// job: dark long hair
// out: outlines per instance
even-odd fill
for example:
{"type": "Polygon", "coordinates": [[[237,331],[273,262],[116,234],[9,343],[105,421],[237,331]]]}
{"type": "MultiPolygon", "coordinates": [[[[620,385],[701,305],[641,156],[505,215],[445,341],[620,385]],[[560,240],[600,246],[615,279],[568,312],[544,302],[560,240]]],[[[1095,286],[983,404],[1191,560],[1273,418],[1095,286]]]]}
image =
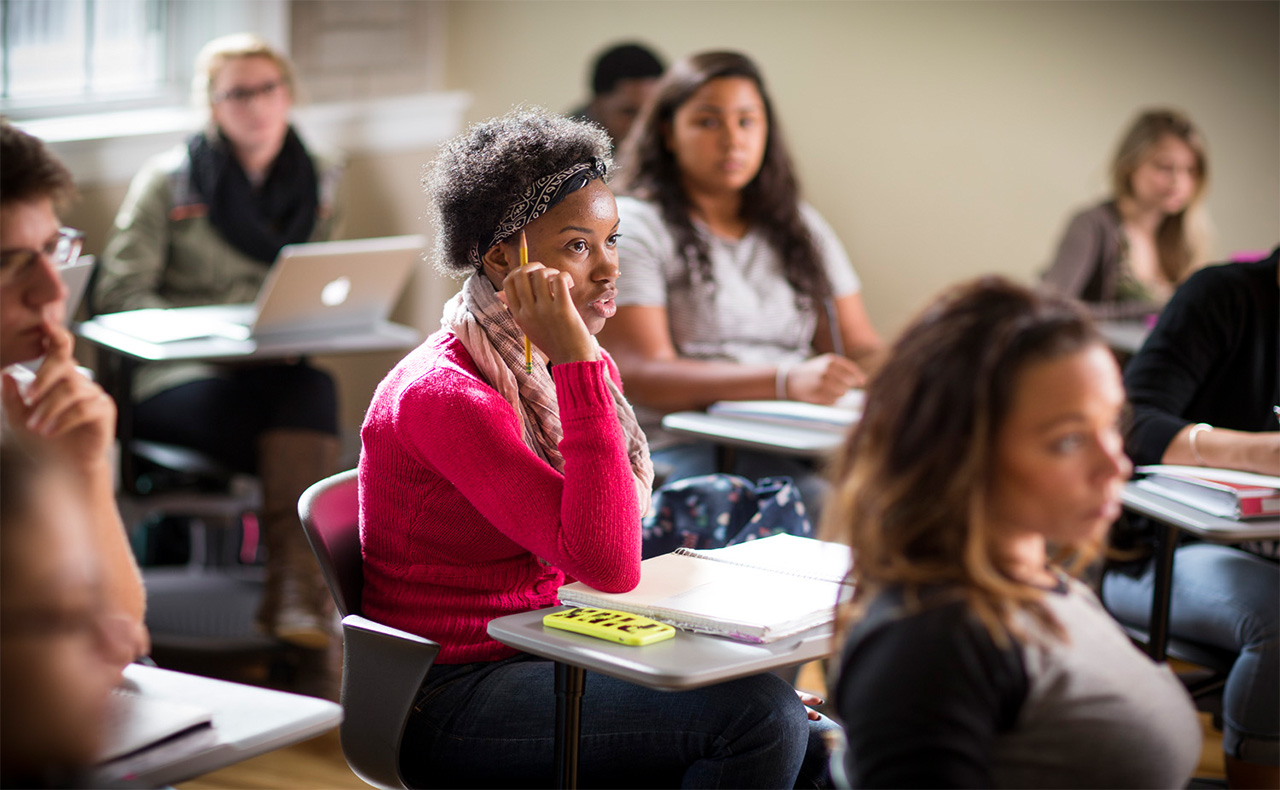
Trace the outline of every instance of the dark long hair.
{"type": "Polygon", "coordinates": [[[674,154],[667,148],[664,132],[673,121],[676,111],[707,83],[720,78],[743,77],[753,81],[764,103],[768,132],[763,160],[758,173],[742,190],[741,218],[762,232],[783,259],[784,275],[802,304],[827,298],[830,289],[815,244],[800,212],[798,182],[773,105],[758,68],[746,55],[728,51],[696,54],[676,62],[667,71],[620,150],[618,192],[658,203],[665,222],[672,228],[678,248],[689,265],[703,280],[712,280],[707,245],[693,229],[690,204],[674,154]]]}
{"type": "MultiPolygon", "coordinates": [[[[1068,299],[1040,294],[995,276],[957,286],[943,294],[906,328],[868,388],[862,419],[844,446],[834,472],[834,488],[822,515],[824,537],[850,545],[856,558],[851,575],[857,594],[841,621],[856,619],[880,590],[892,586],[904,587],[910,601],[931,584],[953,585],[999,643],[1009,633],[1017,634],[1012,615],[1022,609],[1061,637],[1061,629],[1042,603],[1040,592],[1009,577],[992,552],[988,494],[994,473],[996,437],[1012,406],[1022,372],[1031,364],[1061,357],[1102,341],[1087,314],[1068,299]]],[[[1094,546],[1070,546],[1063,549],[1086,555],[1094,546]]]]}

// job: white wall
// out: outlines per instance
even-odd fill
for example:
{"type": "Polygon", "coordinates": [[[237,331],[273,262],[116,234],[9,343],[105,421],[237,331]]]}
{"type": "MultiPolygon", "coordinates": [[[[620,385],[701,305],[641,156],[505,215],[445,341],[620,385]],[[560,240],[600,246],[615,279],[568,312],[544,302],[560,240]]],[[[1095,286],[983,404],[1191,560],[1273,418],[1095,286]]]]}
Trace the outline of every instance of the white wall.
{"type": "Polygon", "coordinates": [[[691,1],[680,2],[468,0],[449,4],[447,85],[472,92],[471,121],[501,113],[520,101],[566,110],[585,98],[588,63],[600,48],[619,39],[645,40],[670,59],[710,48],[739,48],[759,61],[780,112],[809,199],[827,216],[843,239],[864,281],[871,318],[886,334],[897,330],[930,295],[951,282],[984,272],[1002,272],[1028,282],[1047,261],[1070,211],[1105,194],[1107,163],[1121,132],[1140,108],[1166,103],[1183,109],[1200,124],[1208,142],[1212,184],[1207,207],[1217,230],[1214,254],[1272,247],[1280,236],[1280,2],[929,2],[691,1]]]}

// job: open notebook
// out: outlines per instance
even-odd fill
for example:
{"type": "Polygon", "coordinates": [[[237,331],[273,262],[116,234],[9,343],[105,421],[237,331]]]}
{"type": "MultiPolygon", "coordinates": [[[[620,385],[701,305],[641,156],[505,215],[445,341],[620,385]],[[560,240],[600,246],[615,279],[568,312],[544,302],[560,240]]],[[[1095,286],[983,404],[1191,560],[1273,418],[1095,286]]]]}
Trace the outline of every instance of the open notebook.
{"type": "Polygon", "coordinates": [[[848,546],[788,535],[777,535],[724,548],[707,550],[682,549],[643,561],[639,586],[627,593],[603,593],[578,582],[561,587],[560,600],[566,604],[597,607],[637,613],[687,630],[718,635],[748,642],[769,642],[833,621],[835,606],[851,589],[841,582],[851,566],[848,546]]]}

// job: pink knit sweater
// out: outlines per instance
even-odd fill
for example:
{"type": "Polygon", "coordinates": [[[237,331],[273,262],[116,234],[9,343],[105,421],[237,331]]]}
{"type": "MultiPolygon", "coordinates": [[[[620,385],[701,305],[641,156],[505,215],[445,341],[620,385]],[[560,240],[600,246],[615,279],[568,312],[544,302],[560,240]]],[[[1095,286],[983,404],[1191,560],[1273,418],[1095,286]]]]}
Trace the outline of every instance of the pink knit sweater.
{"type": "Polygon", "coordinates": [[[364,561],[363,613],[371,619],[436,640],[443,646],[437,663],[450,664],[497,660],[517,652],[489,638],[484,629],[494,617],[556,605],[559,586],[575,578],[604,591],[626,591],[638,584],[641,546],[640,514],[625,442],[604,377],[621,380],[611,359],[555,365],[552,371],[563,429],[564,474],[557,472],[522,443],[520,416],[480,375],[466,350],[453,334],[441,330],[406,356],[378,386],[364,422],[359,470],[360,531],[364,561]]]}

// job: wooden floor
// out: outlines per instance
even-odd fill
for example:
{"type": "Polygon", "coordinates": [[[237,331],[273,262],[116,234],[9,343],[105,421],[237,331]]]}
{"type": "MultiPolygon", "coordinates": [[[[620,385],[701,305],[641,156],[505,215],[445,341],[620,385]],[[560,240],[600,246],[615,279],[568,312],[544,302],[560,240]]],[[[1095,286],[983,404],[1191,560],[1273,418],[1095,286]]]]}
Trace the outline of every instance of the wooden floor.
{"type": "Polygon", "coordinates": [[[350,788],[354,790],[369,787],[349,769],[342,754],[337,729],[317,737],[176,785],[179,790],[212,790],[216,788],[302,790],[325,788],[350,788]]]}
{"type": "MultiPolygon", "coordinates": [[[[178,785],[178,790],[212,790],[224,788],[246,790],[270,789],[297,790],[316,788],[368,788],[348,767],[342,754],[336,729],[314,739],[267,754],[178,785]]],[[[1204,731],[1204,741],[1200,766],[1196,774],[1198,778],[1220,780],[1224,778],[1221,745],[1221,734],[1213,729],[1210,714],[1201,714],[1204,731]]],[[[804,666],[797,682],[797,687],[821,695],[825,694],[825,684],[820,666],[817,662],[804,666]]]]}

